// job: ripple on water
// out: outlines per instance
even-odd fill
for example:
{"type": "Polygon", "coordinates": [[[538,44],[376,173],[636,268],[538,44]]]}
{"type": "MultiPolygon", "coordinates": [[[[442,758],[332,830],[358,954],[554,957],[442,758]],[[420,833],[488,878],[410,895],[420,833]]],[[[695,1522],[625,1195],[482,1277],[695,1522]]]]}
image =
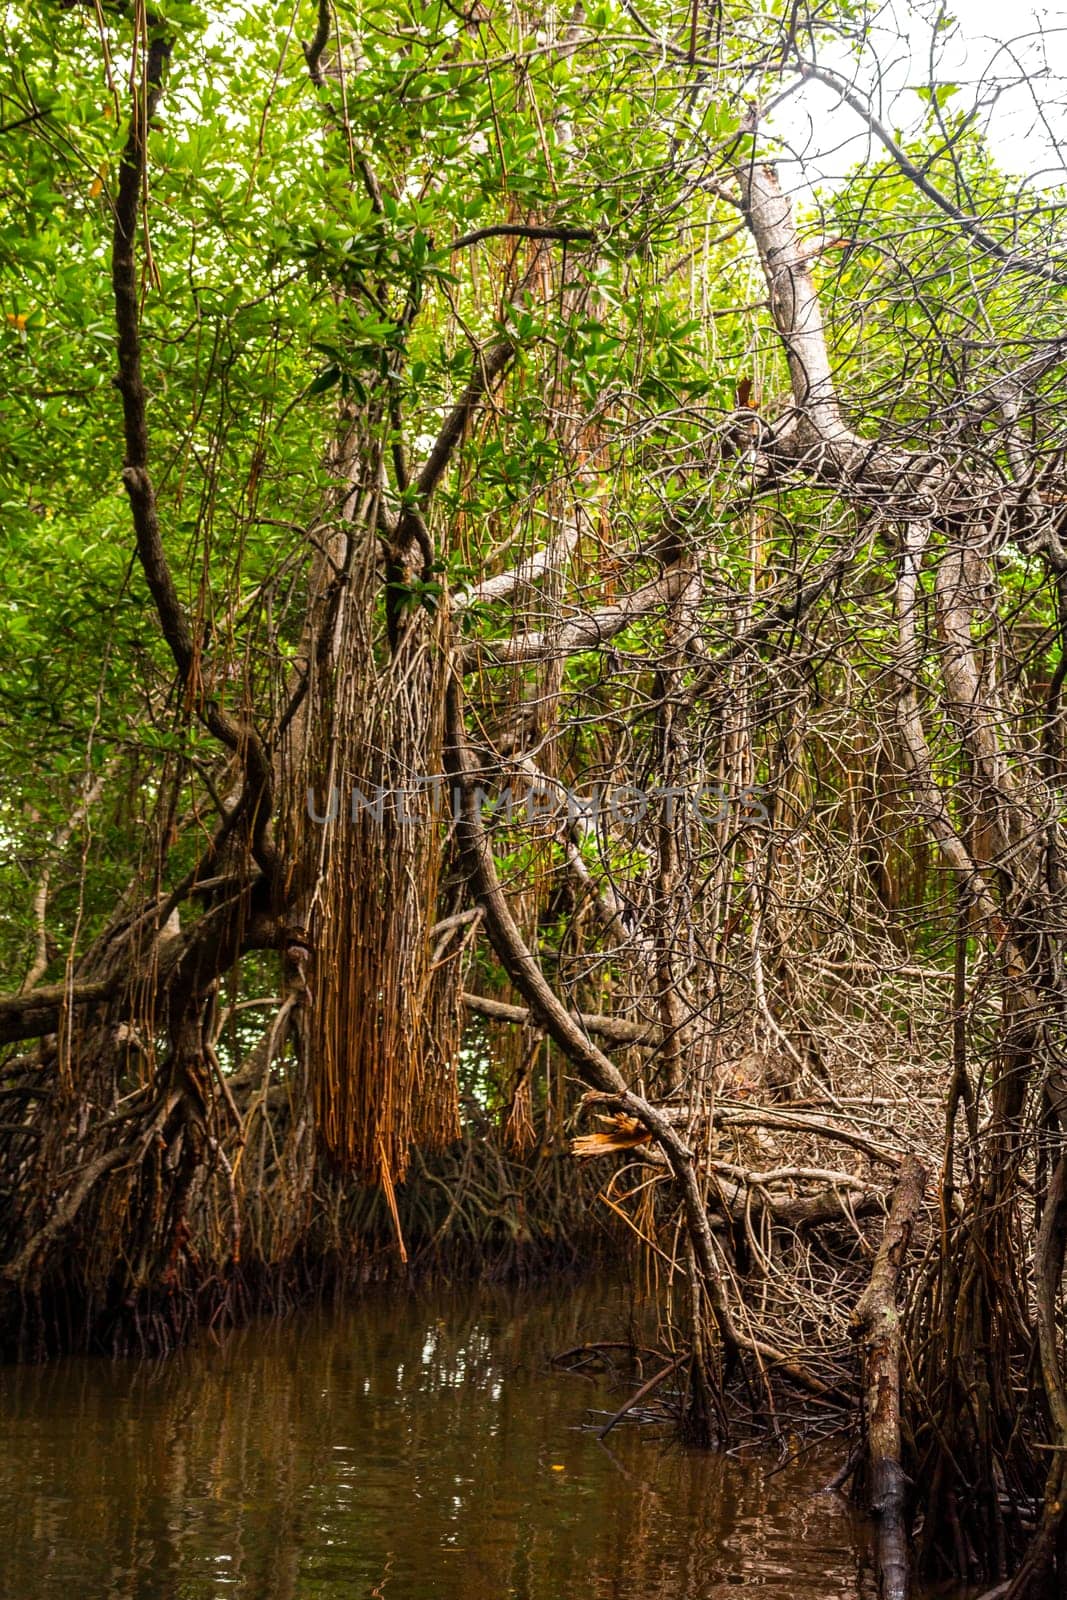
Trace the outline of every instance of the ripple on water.
{"type": "Polygon", "coordinates": [[[250,1600],[570,1600],[715,1600],[755,1587],[763,1600],[853,1600],[870,1588],[867,1532],[840,1498],[817,1493],[833,1467],[825,1458],[770,1476],[760,1464],[681,1450],[641,1429],[621,1427],[602,1445],[588,1427],[588,1407],[613,1408],[618,1396],[548,1367],[547,1355],[590,1338],[618,1338],[629,1314],[621,1292],[594,1285],[564,1293],[445,1292],[420,1298],[372,1297],[343,1312],[251,1327],[225,1341],[154,1364],[72,1361],[0,1375],[0,1596],[14,1600],[205,1600],[224,1595],[250,1600]]]}

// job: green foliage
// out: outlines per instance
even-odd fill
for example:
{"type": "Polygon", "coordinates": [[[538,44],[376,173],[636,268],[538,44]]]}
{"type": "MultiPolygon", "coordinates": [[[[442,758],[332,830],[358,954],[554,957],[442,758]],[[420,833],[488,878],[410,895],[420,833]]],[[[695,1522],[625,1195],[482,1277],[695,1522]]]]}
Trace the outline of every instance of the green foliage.
{"type": "MultiPolygon", "coordinates": [[[[713,439],[736,404],[738,379],[758,365],[769,413],[786,394],[786,365],[765,319],[739,312],[754,282],[751,252],[715,191],[726,161],[748,156],[746,40],[787,17],[787,5],[736,6],[719,38],[717,75],[688,65],[690,9],[657,3],[641,11],[658,44],[637,31],[629,8],[604,0],[569,27],[534,6],[467,18],[443,0],[341,0],[335,20],[346,54],[313,85],[299,40],[312,38],[318,8],[242,4],[219,15],[177,0],[155,16],[172,43],[165,92],[152,121],[140,238],[143,355],[152,464],[169,564],[202,648],[209,693],[266,726],[300,647],[310,528],[329,527],[329,453],[340,418],[375,417],[414,474],[471,375],[475,350],[503,337],[517,350],[503,390],[470,432],[439,492],[434,569],[387,579],[394,611],[436,613],[445,597],[537,549],[562,517],[578,517],[575,592],[551,601],[558,611],[598,605],[657,574],[661,522],[676,513],[705,553],[710,593],[745,587],[752,554],[748,525],[721,512],[737,481],[713,439]],[[477,230],[527,224],[585,230],[596,237],[546,247],[506,234],[452,246],[477,230]]],[[[111,773],[87,847],[86,926],[106,916],[115,887],[139,870],[163,762],[186,774],[188,806],[204,801],[195,775],[219,760],[175,678],[135,555],[126,494],[110,268],[114,200],[128,123],[133,24],[125,8],[19,4],[3,13],[0,94],[0,565],[0,760],[11,781],[0,814],[3,957],[19,961],[27,950],[26,908],[49,845],[94,774],[111,773]]],[[[852,244],[818,266],[859,425],[886,425],[906,444],[952,422],[952,399],[997,374],[1024,318],[1028,338],[1059,329],[1059,301],[992,267],[896,170],[876,164],[827,200],[833,229],[852,244]]],[[[1014,249],[1048,250],[1055,210],[1018,216],[1007,188],[945,82],[928,90],[929,128],[908,148],[933,178],[993,230],[1010,217],[1014,249]]],[[[753,590],[826,555],[822,497],[797,487],[765,544],[753,590]]],[[[570,659],[561,686],[575,713],[572,759],[594,763],[612,677],[600,652],[570,659]]],[[[659,625],[639,619],[613,642],[635,685],[651,682],[659,625]]],[[[462,612],[463,636],[493,642],[514,627],[510,611],[475,601],[462,612]]],[[[1020,558],[1007,595],[1051,627],[1053,603],[1020,558]]],[[[886,651],[892,620],[874,603],[854,617],[860,649],[886,651]]],[[[849,35],[855,7],[833,5],[818,20],[828,36],[849,35]]],[[[412,503],[398,478],[384,488],[393,515],[412,503]]],[[[68,927],[79,901],[73,891],[57,908],[68,927]]]]}

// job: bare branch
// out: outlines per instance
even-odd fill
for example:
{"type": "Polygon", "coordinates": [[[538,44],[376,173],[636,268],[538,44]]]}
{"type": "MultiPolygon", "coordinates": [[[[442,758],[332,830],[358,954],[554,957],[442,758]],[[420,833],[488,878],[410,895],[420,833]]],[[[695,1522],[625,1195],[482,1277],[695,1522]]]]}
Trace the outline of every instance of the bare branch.
{"type": "Polygon", "coordinates": [[[612,606],[571,618],[552,631],[532,633],[501,641],[477,641],[467,646],[461,657],[463,670],[471,670],[486,657],[495,665],[510,665],[555,659],[594,649],[614,637],[634,621],[677,599],[696,581],[692,570],[675,567],[612,606]]]}
{"type": "Polygon", "coordinates": [[[452,611],[457,613],[477,604],[487,604],[510,598],[522,586],[534,584],[549,573],[561,570],[579,541],[579,522],[575,518],[563,532],[542,549],[507,571],[486,579],[469,590],[458,592],[451,597],[452,611]]]}
{"type": "Polygon", "coordinates": [[[257,732],[227,716],[200,683],[198,656],[189,622],[176,588],[163,545],[155,491],[148,468],[147,404],[142,370],[136,242],[146,162],[148,128],[162,92],[164,75],[171,48],[170,37],[150,12],[145,19],[150,34],[142,95],[134,93],[127,138],[122,157],[113,224],[112,276],[119,358],[117,385],[123,401],[125,460],[122,476],[131,507],[138,556],[181,682],[210,731],[245,763],[246,796],[253,854],[266,876],[271,877],[278,862],[269,829],[273,807],[273,772],[257,732]]]}
{"type": "Polygon", "coordinates": [[[1036,261],[1006,247],[983,230],[975,218],[964,213],[947,198],[920,167],[915,165],[889,131],[847,81],[836,72],[805,61],[799,69],[804,77],[821,82],[836,91],[844,102],[861,118],[878,139],[904,175],[931,201],[985,251],[1012,269],[1060,286],[1067,286],[1067,272],[1060,271],[1049,262],[1036,261]]]}
{"type": "MultiPolygon", "coordinates": [[[[654,1023],[633,1022],[596,1013],[575,1013],[575,1019],[583,1030],[616,1044],[655,1045],[659,1042],[660,1030],[654,1023]]],[[[467,1009],[491,1020],[529,1026],[532,1020],[531,1009],[507,1004],[491,998],[464,992],[462,998],[467,1009]]]]}

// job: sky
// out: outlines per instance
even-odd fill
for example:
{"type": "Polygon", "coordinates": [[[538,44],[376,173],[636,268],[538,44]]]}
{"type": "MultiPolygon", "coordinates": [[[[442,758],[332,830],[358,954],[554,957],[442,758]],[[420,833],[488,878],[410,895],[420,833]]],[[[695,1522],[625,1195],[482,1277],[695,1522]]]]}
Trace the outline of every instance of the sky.
{"type": "MultiPolygon", "coordinates": [[[[927,110],[916,90],[932,83],[958,85],[947,106],[952,110],[975,108],[1000,167],[1043,188],[1067,180],[1067,4],[1036,3],[1032,0],[959,0],[943,7],[938,0],[888,0],[872,33],[864,67],[860,71],[842,55],[840,69],[866,91],[875,85],[877,113],[892,131],[916,132],[927,110]],[[936,32],[939,41],[931,77],[931,44],[936,32]],[[947,23],[936,30],[937,17],[943,13],[947,23]]],[[[803,161],[808,182],[833,182],[865,157],[873,141],[856,114],[823,85],[810,82],[773,114],[771,127],[803,161]]]]}

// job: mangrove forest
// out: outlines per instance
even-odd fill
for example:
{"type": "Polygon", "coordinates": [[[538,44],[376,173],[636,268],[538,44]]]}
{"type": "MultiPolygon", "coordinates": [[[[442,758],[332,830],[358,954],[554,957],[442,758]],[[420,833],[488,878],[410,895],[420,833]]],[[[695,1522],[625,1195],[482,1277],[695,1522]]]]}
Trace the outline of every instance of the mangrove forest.
{"type": "MultiPolygon", "coordinates": [[[[264,1372],[297,1317],[331,1379],[286,1377],[286,1405],[348,1419],[369,1473],[385,1356],[493,1379],[481,1398],[424,1412],[397,1369],[412,1425],[491,1481],[512,1466],[485,1408],[510,1405],[516,1443],[566,1484],[564,1395],[611,1379],[594,1426],[605,1448],[666,1452],[661,1505],[691,1504],[692,1577],[659,1565],[664,1516],[586,1452],[587,1494],[626,1508],[613,1555],[553,1544],[553,1580],[520,1578],[502,1555],[484,1589],[456,1586],[463,1547],[392,1583],[267,1564],[244,1595],[717,1597],[711,1515],[750,1517],[746,1461],[823,1461],[824,1517],[867,1529],[871,1567],[851,1591],[810,1576],[790,1594],[1038,1600],[1067,1593],[1067,36],[1062,15],[931,0],[98,0],[8,0],[0,16],[0,1339],[17,1424],[75,1413],[92,1432],[98,1399],[61,1404],[72,1367],[121,1388],[145,1362],[188,1461],[212,1455],[209,1404],[227,1466],[215,1507],[243,1517],[285,1428],[190,1355],[262,1337],[264,1372]],[[472,1305],[536,1296],[482,1343],[472,1305]]],[[[176,1566],[158,1588],[100,1587],[113,1596],[237,1593],[176,1566]]],[[[64,1538],[91,1543],[108,1521],[84,1478],[64,1538]]],[[[784,1492],[777,1503],[798,1549],[816,1526],[784,1492]]],[[[115,1494],[134,1494],[134,1459],[113,1438],[115,1494]]]]}

